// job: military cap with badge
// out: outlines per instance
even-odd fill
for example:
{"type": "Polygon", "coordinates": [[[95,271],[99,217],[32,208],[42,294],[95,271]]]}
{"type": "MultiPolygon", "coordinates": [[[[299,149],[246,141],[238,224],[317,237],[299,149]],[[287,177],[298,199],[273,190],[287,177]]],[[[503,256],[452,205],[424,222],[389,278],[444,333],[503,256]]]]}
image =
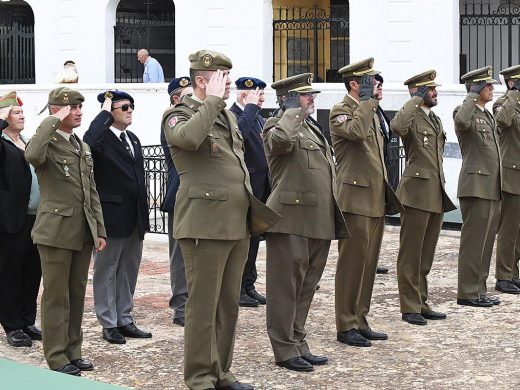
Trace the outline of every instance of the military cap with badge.
{"type": "Polygon", "coordinates": [[[497,80],[493,79],[493,70],[491,66],[487,66],[469,72],[465,74],[461,77],[461,81],[465,83],[479,83],[484,81],[488,84],[492,84],[497,83],[497,80]]]}
{"type": "Polygon", "coordinates": [[[18,98],[16,91],[10,91],[0,97],[0,109],[3,108],[13,106],[22,106],[23,104],[20,98],[18,98]]]}
{"type": "Polygon", "coordinates": [[[405,86],[408,86],[409,89],[423,87],[436,87],[441,85],[435,82],[436,74],[436,70],[429,70],[413,76],[406,80],[404,83],[405,86]]]}
{"type": "Polygon", "coordinates": [[[38,116],[44,111],[51,105],[58,106],[65,106],[69,105],[73,106],[77,105],[81,105],[85,100],[84,96],[78,91],[71,89],[67,87],[59,87],[50,91],[48,97],[48,102],[39,113],[38,116]]]}
{"type": "Polygon", "coordinates": [[[238,91],[239,90],[253,90],[257,88],[260,90],[265,89],[266,85],[267,84],[263,81],[259,79],[252,77],[239,77],[235,82],[238,91]]]}
{"type": "Polygon", "coordinates": [[[190,77],[184,76],[182,77],[176,78],[172,80],[169,84],[167,89],[169,96],[171,96],[176,93],[180,89],[188,87],[192,85],[190,77]]]}
{"type": "Polygon", "coordinates": [[[270,85],[276,92],[277,96],[282,96],[286,95],[290,92],[296,92],[301,94],[308,93],[320,93],[321,91],[314,89],[312,85],[313,79],[313,73],[302,73],[304,74],[295,75],[275,82],[270,85]]]}
{"type": "Polygon", "coordinates": [[[210,71],[217,70],[230,70],[232,67],[232,63],[230,58],[223,54],[212,50],[203,49],[189,55],[190,69],[195,70],[206,70],[210,71]]]}
{"type": "Polygon", "coordinates": [[[349,64],[339,69],[338,72],[343,78],[356,77],[361,77],[365,75],[374,76],[380,73],[379,71],[373,69],[374,62],[374,58],[372,57],[366,59],[349,64]]]}
{"type": "Polygon", "coordinates": [[[509,88],[515,90],[520,90],[520,65],[515,65],[502,70],[500,72],[506,82],[513,81],[513,85],[509,88]]]}
{"type": "Polygon", "coordinates": [[[133,111],[135,108],[134,101],[133,97],[129,94],[123,91],[115,90],[108,90],[97,95],[97,101],[103,104],[106,99],[111,99],[113,103],[124,100],[127,100],[131,103],[127,104],[124,104],[120,107],[122,111],[127,111],[130,107],[133,111]]]}

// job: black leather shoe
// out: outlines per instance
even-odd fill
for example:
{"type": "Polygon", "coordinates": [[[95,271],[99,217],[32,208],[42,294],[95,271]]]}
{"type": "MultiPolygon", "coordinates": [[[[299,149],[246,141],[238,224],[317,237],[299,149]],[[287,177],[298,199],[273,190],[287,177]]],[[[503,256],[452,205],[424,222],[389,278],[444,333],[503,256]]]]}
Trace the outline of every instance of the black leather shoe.
{"type": "Polygon", "coordinates": [[[480,300],[482,300],[486,302],[490,302],[494,305],[499,305],[501,302],[498,298],[485,295],[481,295],[480,298],[480,300]]]}
{"type": "Polygon", "coordinates": [[[22,328],[23,332],[31,338],[31,340],[42,340],[42,333],[40,329],[33,325],[29,325],[29,326],[22,328]]]}
{"type": "Polygon", "coordinates": [[[350,329],[349,331],[339,332],[337,334],[337,341],[353,346],[360,347],[370,347],[372,342],[363,336],[355,329],[350,329]]]}
{"type": "Polygon", "coordinates": [[[421,314],[417,313],[402,313],[402,320],[414,325],[427,325],[427,321],[421,314]]]}
{"type": "Polygon", "coordinates": [[[53,371],[65,374],[76,376],[81,376],[81,370],[74,365],[69,363],[63,366],[52,370],[53,371]]]}
{"type": "Polygon", "coordinates": [[[513,277],[512,282],[513,284],[519,288],[520,288],[520,279],[514,278],[513,277]]]}
{"type": "Polygon", "coordinates": [[[301,357],[297,356],[299,357],[294,357],[282,362],[276,362],[276,365],[290,370],[296,371],[309,372],[314,370],[314,369],[313,365],[301,357]]]}
{"type": "Polygon", "coordinates": [[[92,371],[94,368],[94,366],[92,362],[87,359],[79,358],[81,359],[77,359],[71,360],[71,362],[70,363],[75,366],[82,371],[92,371]]]}
{"type": "Polygon", "coordinates": [[[258,307],[259,305],[259,301],[256,300],[251,297],[246,293],[245,292],[241,292],[240,296],[239,305],[241,307],[258,307]]]}
{"type": "Polygon", "coordinates": [[[421,314],[425,319],[432,320],[442,320],[447,318],[447,316],[445,313],[433,311],[434,310],[429,310],[431,311],[421,313],[421,314]]]}
{"type": "Polygon", "coordinates": [[[125,344],[126,340],[123,335],[119,332],[118,328],[103,328],[102,334],[104,339],[110,343],[115,344],[125,344]]]}
{"type": "Polygon", "coordinates": [[[388,274],[389,270],[387,267],[378,266],[376,269],[376,274],[388,274]]]}
{"type": "Polygon", "coordinates": [[[145,331],[144,331],[140,329],[132,322],[132,323],[119,327],[119,331],[123,336],[133,338],[150,338],[152,337],[152,333],[145,331]]]}
{"type": "Polygon", "coordinates": [[[259,304],[264,305],[266,304],[266,300],[265,296],[264,296],[259,293],[254,289],[246,291],[247,295],[253,299],[259,302],[259,304]]]}
{"type": "Polygon", "coordinates": [[[308,353],[301,356],[304,360],[313,365],[324,365],[328,363],[328,358],[324,356],[320,356],[314,355],[312,353],[308,353]]]}
{"type": "Polygon", "coordinates": [[[28,346],[28,347],[32,346],[32,341],[30,337],[21,330],[17,329],[6,333],[7,338],[7,342],[11,345],[15,347],[28,346]]]}
{"type": "Polygon", "coordinates": [[[482,299],[461,299],[457,298],[457,303],[458,305],[462,305],[476,307],[492,307],[494,304],[490,301],[482,299]]]}
{"type": "Polygon", "coordinates": [[[185,317],[181,317],[177,318],[173,318],[173,324],[180,325],[178,326],[184,327],[185,325],[185,317]]]}
{"type": "Polygon", "coordinates": [[[242,383],[241,384],[238,380],[230,385],[223,387],[216,387],[217,390],[254,390],[254,387],[250,385],[242,383]]]}
{"type": "Polygon", "coordinates": [[[358,332],[364,337],[369,340],[386,340],[388,339],[388,335],[386,333],[373,331],[370,327],[366,329],[359,329],[358,332]]]}
{"type": "Polygon", "coordinates": [[[515,285],[511,280],[496,280],[495,290],[505,293],[512,294],[520,294],[520,288],[515,285]]]}

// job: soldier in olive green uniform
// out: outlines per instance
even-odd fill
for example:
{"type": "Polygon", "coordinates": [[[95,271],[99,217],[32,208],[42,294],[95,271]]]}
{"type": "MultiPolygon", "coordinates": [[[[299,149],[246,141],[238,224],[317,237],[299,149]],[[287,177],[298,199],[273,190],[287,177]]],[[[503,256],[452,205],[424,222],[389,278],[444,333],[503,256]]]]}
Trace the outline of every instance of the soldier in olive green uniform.
{"type": "Polygon", "coordinates": [[[500,131],[499,136],[503,172],[502,181],[502,203],[497,242],[496,267],[496,284],[495,289],[506,293],[520,294],[520,281],[518,277],[518,260],[514,252],[520,250],[520,242],[518,238],[520,234],[520,64],[500,71],[506,82],[507,92],[495,102],[493,109],[498,127],[500,131]]]}
{"type": "Polygon", "coordinates": [[[232,66],[230,59],[221,53],[206,50],[202,50],[190,55],[190,75],[194,89],[193,96],[185,96],[182,102],[164,114],[163,120],[166,139],[180,179],[174,213],[174,236],[180,244],[184,260],[189,296],[186,306],[185,323],[184,376],[189,389],[253,389],[250,385],[238,383],[230,370],[232,358],[242,274],[247,257],[250,234],[257,236],[279,220],[279,216],[253,196],[247,168],[244,161],[243,140],[234,115],[225,109],[230,90],[229,70],[232,66]]]}
{"type": "Polygon", "coordinates": [[[397,273],[401,311],[403,320],[415,325],[426,325],[427,319],[436,320],[445,319],[447,315],[432,310],[427,302],[428,298],[428,286],[427,277],[431,269],[442,224],[444,212],[450,211],[456,208],[447,195],[445,189],[445,179],[443,169],[443,156],[446,137],[440,118],[431,110],[437,104],[436,73],[433,69],[414,76],[404,82],[412,96],[391,121],[392,131],[400,135],[404,145],[406,156],[406,165],[398,189],[398,196],[405,208],[401,216],[400,245],[397,263],[397,273]]]}
{"type": "Polygon", "coordinates": [[[61,87],[50,92],[48,102],[51,115],[42,122],[26,148],[26,158],[35,168],[40,186],[41,198],[32,234],[33,241],[37,244],[41,259],[44,289],[41,306],[41,318],[44,354],[50,369],[73,375],[80,375],[80,370],[93,370],[93,365],[87,360],[82,358],[81,350],[82,338],[81,326],[88,272],[93,246],[102,251],[105,245],[105,231],[100,203],[93,178],[93,162],[89,148],[80,138],[73,134],[73,129],[81,124],[81,107],[84,97],[77,91],[61,87]]]}
{"type": "Polygon", "coordinates": [[[479,307],[490,307],[500,302],[487,296],[486,280],[488,276],[491,257],[500,214],[501,194],[501,173],[500,154],[495,121],[492,114],[485,108],[485,104],[493,99],[493,83],[497,82],[492,77],[493,72],[490,65],[470,72],[462,76],[461,81],[465,82],[468,93],[462,105],[456,107],[454,111],[455,128],[462,154],[462,166],[459,177],[458,194],[463,221],[458,262],[458,281],[457,304],[479,307]]]}
{"type": "Polygon", "coordinates": [[[266,122],[262,135],[272,181],[272,192],[267,201],[267,205],[282,215],[281,221],[269,229],[266,235],[267,258],[266,271],[267,306],[266,313],[267,329],[277,365],[296,371],[313,371],[313,365],[326,364],[328,358],[313,355],[306,341],[305,323],[315,290],[324,269],[332,239],[345,238],[348,232],[335,198],[335,169],[330,146],[320,130],[308,117],[314,110],[314,99],[317,92],[311,86],[312,74],[306,73],[278,81],[271,85],[276,91],[282,109],[266,122]]]}
{"type": "Polygon", "coordinates": [[[379,101],[374,96],[375,80],[373,76],[379,73],[373,69],[373,57],[345,66],[339,70],[348,91],[343,100],[332,108],[329,120],[331,136],[336,156],[337,166],[337,179],[336,184],[339,206],[348,225],[352,237],[338,241],[339,254],[337,265],[335,285],[335,305],[337,336],[338,341],[355,346],[364,347],[372,345],[370,340],[384,340],[388,338],[386,334],[371,330],[367,320],[384,229],[385,204],[387,199],[390,207],[399,211],[403,208],[388,183],[384,159],[384,137],[377,112],[379,101]]]}

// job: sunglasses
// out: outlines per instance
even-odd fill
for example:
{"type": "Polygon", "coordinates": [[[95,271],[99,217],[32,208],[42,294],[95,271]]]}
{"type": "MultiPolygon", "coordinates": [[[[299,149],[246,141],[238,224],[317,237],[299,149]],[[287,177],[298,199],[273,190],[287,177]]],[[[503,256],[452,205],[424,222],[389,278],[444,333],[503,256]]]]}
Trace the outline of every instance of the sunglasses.
{"type": "Polygon", "coordinates": [[[113,107],[112,110],[119,109],[119,107],[122,111],[126,112],[130,107],[133,111],[135,107],[136,106],[132,103],[128,104],[124,104],[121,106],[117,107],[113,107]]]}

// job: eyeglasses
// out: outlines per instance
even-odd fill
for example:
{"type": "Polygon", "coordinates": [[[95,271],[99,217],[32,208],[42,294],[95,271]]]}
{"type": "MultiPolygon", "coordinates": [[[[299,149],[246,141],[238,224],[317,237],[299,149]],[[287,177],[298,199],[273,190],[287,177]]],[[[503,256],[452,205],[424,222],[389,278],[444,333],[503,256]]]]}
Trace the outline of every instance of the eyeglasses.
{"type": "Polygon", "coordinates": [[[132,103],[128,104],[124,104],[121,106],[117,107],[113,107],[112,110],[119,109],[119,108],[123,110],[122,111],[126,112],[130,107],[133,111],[135,107],[136,106],[132,103]]]}
{"type": "Polygon", "coordinates": [[[307,98],[314,98],[318,95],[317,94],[316,92],[309,92],[307,93],[302,93],[299,95],[307,98]]]}

